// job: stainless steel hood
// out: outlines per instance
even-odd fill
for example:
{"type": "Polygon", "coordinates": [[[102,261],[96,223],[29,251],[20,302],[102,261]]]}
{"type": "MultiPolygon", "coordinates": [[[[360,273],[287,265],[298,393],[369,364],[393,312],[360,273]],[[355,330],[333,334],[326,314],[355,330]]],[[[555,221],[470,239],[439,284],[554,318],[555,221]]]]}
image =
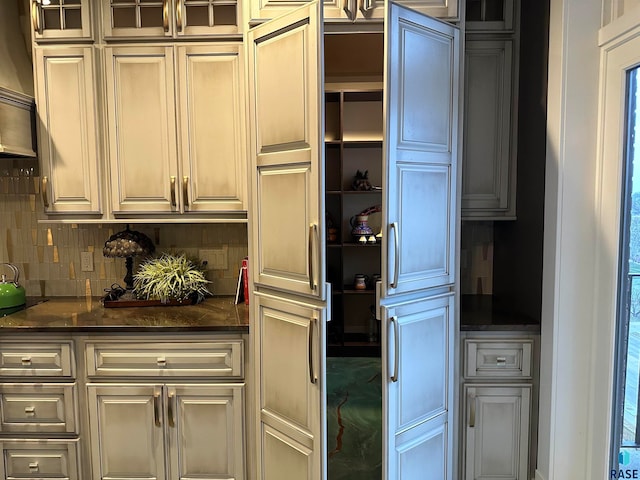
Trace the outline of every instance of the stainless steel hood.
{"type": "Polygon", "coordinates": [[[35,149],[35,120],[33,71],[30,53],[27,47],[29,42],[25,41],[26,35],[22,33],[27,30],[20,27],[24,24],[24,3],[20,0],[0,0],[0,158],[8,156],[36,156],[35,149]]]}

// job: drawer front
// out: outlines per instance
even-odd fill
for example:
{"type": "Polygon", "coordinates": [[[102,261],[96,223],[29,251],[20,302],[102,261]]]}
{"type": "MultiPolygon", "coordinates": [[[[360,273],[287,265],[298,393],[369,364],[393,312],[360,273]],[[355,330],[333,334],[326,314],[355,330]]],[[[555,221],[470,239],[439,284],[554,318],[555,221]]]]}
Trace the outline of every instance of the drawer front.
{"type": "Polygon", "coordinates": [[[71,342],[67,343],[23,343],[1,342],[0,347],[0,376],[22,376],[70,377],[74,376],[71,342]]]}
{"type": "Polygon", "coordinates": [[[0,424],[0,432],[32,433],[47,432],[70,433],[77,433],[75,409],[75,384],[37,384],[26,383],[22,384],[0,384],[1,413],[0,424]]]}
{"type": "Polygon", "coordinates": [[[222,342],[186,342],[164,343],[87,343],[87,375],[98,377],[141,376],[158,377],[170,377],[174,376],[187,377],[197,376],[233,378],[243,378],[243,341],[240,339],[222,342]]]}
{"type": "Polygon", "coordinates": [[[2,444],[4,476],[1,478],[31,480],[52,479],[78,480],[77,441],[25,441],[23,442],[7,442],[2,444]]]}
{"type": "Polygon", "coordinates": [[[469,378],[488,377],[494,377],[505,378],[503,377],[530,379],[532,375],[532,340],[505,341],[479,340],[465,340],[466,359],[465,366],[465,377],[469,378]]]}

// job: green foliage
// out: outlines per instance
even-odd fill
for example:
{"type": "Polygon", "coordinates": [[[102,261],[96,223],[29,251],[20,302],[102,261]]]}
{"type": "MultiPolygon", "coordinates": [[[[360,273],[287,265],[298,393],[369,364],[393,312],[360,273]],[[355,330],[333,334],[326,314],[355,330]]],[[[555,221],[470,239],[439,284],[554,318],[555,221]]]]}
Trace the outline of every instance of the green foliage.
{"type": "Polygon", "coordinates": [[[148,259],[141,263],[137,272],[134,276],[133,294],[138,298],[150,300],[159,300],[165,303],[171,300],[187,300],[195,296],[198,303],[204,300],[205,296],[212,294],[207,288],[207,284],[211,283],[205,277],[203,272],[190,260],[183,254],[176,256],[164,253],[160,257],[148,259]]]}

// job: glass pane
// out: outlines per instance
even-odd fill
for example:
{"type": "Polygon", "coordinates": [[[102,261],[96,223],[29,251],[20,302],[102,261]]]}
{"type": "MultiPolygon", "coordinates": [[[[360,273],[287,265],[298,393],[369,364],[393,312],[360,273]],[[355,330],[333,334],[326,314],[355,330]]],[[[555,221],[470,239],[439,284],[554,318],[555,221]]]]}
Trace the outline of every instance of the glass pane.
{"type": "Polygon", "coordinates": [[[81,0],[63,0],[63,4],[66,5],[79,5],[81,4],[81,0]]]}
{"type": "Polygon", "coordinates": [[[503,0],[485,0],[485,10],[484,21],[504,21],[503,6],[503,0]]]}
{"type": "Polygon", "coordinates": [[[466,5],[466,13],[465,17],[467,21],[479,21],[482,19],[481,10],[482,12],[481,4],[481,0],[467,0],[466,5]]]}
{"type": "Polygon", "coordinates": [[[622,232],[620,279],[620,304],[618,310],[618,347],[620,351],[617,366],[617,379],[616,406],[614,426],[616,433],[615,441],[619,451],[614,451],[613,465],[625,471],[640,469],[640,419],[638,415],[640,374],[640,148],[637,117],[639,67],[628,73],[625,177],[623,197],[622,232]]]}
{"type": "Polygon", "coordinates": [[[43,26],[44,30],[59,30],[62,28],[60,16],[60,11],[57,7],[56,9],[45,9],[43,13],[44,24],[43,26]]]}
{"type": "Polygon", "coordinates": [[[135,3],[133,0],[111,0],[111,4],[130,4],[135,3]]]}
{"type": "Polygon", "coordinates": [[[214,25],[237,25],[236,11],[237,5],[214,5],[214,25]]]}
{"type": "MultiPolygon", "coordinates": [[[[50,0],[50,6],[55,6],[60,5],[60,0],[50,0]]],[[[45,7],[44,7],[42,8],[47,8],[45,7]]]]}
{"type": "Polygon", "coordinates": [[[152,6],[154,7],[141,6],[140,11],[141,27],[162,27],[163,23],[163,10],[161,6],[152,6]]]}
{"type": "Polygon", "coordinates": [[[162,7],[163,3],[162,1],[154,0],[139,0],[139,3],[144,4],[155,4],[155,6],[159,6],[162,7]]]}
{"type": "Polygon", "coordinates": [[[136,28],[136,7],[118,7],[112,9],[112,18],[113,24],[111,25],[115,28],[136,28]]]}
{"type": "Polygon", "coordinates": [[[64,21],[65,19],[64,28],[67,29],[81,29],[82,25],[81,10],[77,8],[71,9],[64,9],[64,21]]]}
{"type": "Polygon", "coordinates": [[[185,12],[186,10],[186,20],[185,24],[188,26],[210,26],[209,19],[209,7],[205,5],[206,6],[190,6],[186,5],[185,12]]]}

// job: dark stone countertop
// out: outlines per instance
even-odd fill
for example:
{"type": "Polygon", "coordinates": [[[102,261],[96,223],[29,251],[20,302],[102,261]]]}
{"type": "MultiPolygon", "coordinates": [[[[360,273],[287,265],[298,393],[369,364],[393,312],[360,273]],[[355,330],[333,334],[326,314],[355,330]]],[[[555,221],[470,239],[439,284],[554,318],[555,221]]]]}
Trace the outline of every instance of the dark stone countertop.
{"type": "Polygon", "coordinates": [[[503,302],[491,295],[460,295],[460,331],[516,331],[536,334],[540,334],[540,320],[531,317],[518,312],[514,307],[507,302],[503,302]]]}
{"type": "Polygon", "coordinates": [[[197,332],[201,331],[227,333],[248,333],[249,325],[249,313],[248,306],[243,304],[235,305],[232,297],[210,297],[200,304],[184,306],[161,306],[118,308],[106,308],[102,305],[99,297],[52,297],[45,299],[28,298],[26,308],[0,318],[0,333],[49,332],[115,332],[119,331],[132,332],[161,332],[170,331],[197,332]]]}

